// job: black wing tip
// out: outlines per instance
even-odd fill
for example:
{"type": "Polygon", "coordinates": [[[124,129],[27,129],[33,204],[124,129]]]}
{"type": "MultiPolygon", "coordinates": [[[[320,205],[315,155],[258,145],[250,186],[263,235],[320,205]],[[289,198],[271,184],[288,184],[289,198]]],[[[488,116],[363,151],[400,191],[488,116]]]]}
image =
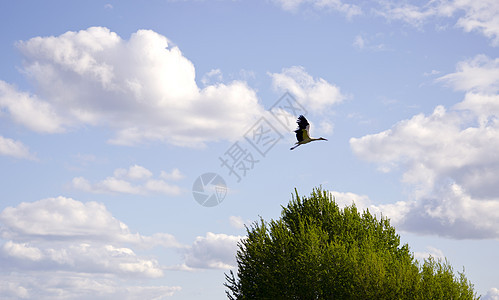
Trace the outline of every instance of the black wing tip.
{"type": "Polygon", "coordinates": [[[298,118],[296,123],[298,124],[298,129],[306,129],[309,124],[306,118],[302,115],[301,114],[298,118]]]}
{"type": "Polygon", "coordinates": [[[307,119],[302,115],[299,115],[298,120],[297,118],[297,123],[301,122],[308,123],[307,119]]]}

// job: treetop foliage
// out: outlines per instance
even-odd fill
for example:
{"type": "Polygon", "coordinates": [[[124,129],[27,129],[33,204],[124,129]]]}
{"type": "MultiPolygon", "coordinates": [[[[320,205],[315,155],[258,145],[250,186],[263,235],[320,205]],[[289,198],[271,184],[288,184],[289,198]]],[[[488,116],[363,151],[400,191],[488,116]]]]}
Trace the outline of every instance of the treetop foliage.
{"type": "Polygon", "coordinates": [[[277,220],[255,222],[247,231],[247,238],[241,240],[236,257],[238,266],[236,277],[232,271],[226,277],[227,296],[231,299],[477,299],[473,286],[462,272],[456,276],[448,261],[438,261],[430,257],[421,264],[415,259],[407,244],[400,245],[400,238],[386,217],[378,218],[367,210],[360,213],[354,204],[340,209],[329,192],[316,188],[309,197],[300,197],[297,191],[287,206],[282,208],[281,217],[277,220]]]}

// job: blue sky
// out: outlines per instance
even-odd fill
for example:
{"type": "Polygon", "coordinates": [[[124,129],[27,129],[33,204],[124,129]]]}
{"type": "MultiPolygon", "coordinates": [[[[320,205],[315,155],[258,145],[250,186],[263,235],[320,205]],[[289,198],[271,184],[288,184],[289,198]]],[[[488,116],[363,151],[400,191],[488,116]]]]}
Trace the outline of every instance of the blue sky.
{"type": "MultiPolygon", "coordinates": [[[[2,183],[0,191],[0,296],[5,299],[75,299],[219,299],[224,297],[224,272],[235,268],[236,243],[245,233],[244,225],[260,219],[277,218],[296,187],[302,196],[319,186],[330,191],[342,206],[354,202],[359,207],[388,217],[419,260],[430,255],[448,259],[457,271],[464,270],[484,299],[499,299],[497,248],[499,221],[498,157],[499,137],[499,4],[492,0],[381,1],[307,0],[239,1],[162,1],[3,1],[0,5],[0,178],[2,183]],[[228,187],[217,206],[205,207],[197,203],[191,190],[198,177],[207,173],[219,174],[228,187]],[[329,138],[289,151],[294,142],[295,115],[283,100],[302,108],[311,124],[311,136],[329,138]]],[[[216,191],[207,185],[206,196],[216,191]]]]}

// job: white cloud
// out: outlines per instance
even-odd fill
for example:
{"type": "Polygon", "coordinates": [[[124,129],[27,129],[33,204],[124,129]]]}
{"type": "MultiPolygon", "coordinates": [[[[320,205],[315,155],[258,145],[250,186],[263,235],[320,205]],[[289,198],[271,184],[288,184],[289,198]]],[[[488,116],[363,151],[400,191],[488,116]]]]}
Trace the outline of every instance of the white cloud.
{"type": "Polygon", "coordinates": [[[354,193],[348,192],[343,192],[331,191],[330,193],[333,197],[338,206],[342,207],[349,206],[355,204],[358,209],[362,211],[368,209],[373,213],[377,213],[377,208],[371,204],[370,199],[365,195],[358,195],[354,193]]]}
{"type": "Polygon", "coordinates": [[[29,293],[27,289],[18,282],[14,283],[11,279],[12,278],[8,278],[0,281],[0,294],[7,299],[25,299],[29,298],[29,293]]]}
{"type": "Polygon", "coordinates": [[[42,253],[38,248],[29,246],[25,243],[19,244],[11,241],[7,241],[3,246],[2,252],[9,256],[21,259],[26,259],[34,261],[39,261],[42,257],[42,253]]]}
{"type": "Polygon", "coordinates": [[[499,289],[497,288],[491,288],[484,297],[483,299],[486,300],[499,300],[499,289]]]}
{"type": "Polygon", "coordinates": [[[150,237],[142,236],[137,233],[132,233],[127,225],[114,218],[104,205],[96,202],[83,203],[74,199],[63,197],[49,198],[33,202],[24,202],[15,207],[7,207],[0,214],[0,221],[2,225],[0,233],[1,238],[24,242],[27,236],[31,240],[44,240],[93,241],[105,241],[109,243],[127,243],[144,246],[149,245],[162,245],[166,247],[182,247],[171,235],[161,234],[150,237]]]}
{"type": "Polygon", "coordinates": [[[48,133],[53,133],[60,132],[64,130],[63,126],[66,122],[58,115],[50,104],[41,100],[35,95],[24,92],[17,91],[15,87],[1,80],[0,81],[0,109],[5,109],[13,121],[37,132],[48,133]]]}
{"type": "Polygon", "coordinates": [[[484,55],[477,55],[476,57],[458,63],[457,68],[457,72],[440,77],[438,80],[447,83],[456,90],[471,92],[492,93],[497,93],[499,90],[499,58],[491,59],[484,55]]]}
{"type": "Polygon", "coordinates": [[[203,76],[201,81],[205,86],[208,85],[213,82],[222,82],[223,78],[223,77],[222,73],[220,69],[213,69],[207,73],[203,76]]]}
{"type": "Polygon", "coordinates": [[[162,180],[148,180],[145,184],[144,188],[149,192],[153,192],[170,195],[178,195],[182,192],[181,191],[180,187],[168,183],[162,180]]]}
{"type": "Polygon", "coordinates": [[[35,159],[35,155],[31,153],[30,154],[29,148],[22,143],[22,142],[0,136],[0,155],[13,156],[11,157],[26,159],[35,159]]]}
{"type": "Polygon", "coordinates": [[[331,191],[330,193],[334,198],[339,207],[343,207],[348,206],[354,204],[360,212],[361,211],[369,210],[370,213],[377,216],[379,219],[381,216],[390,218],[391,224],[397,225],[404,217],[408,210],[408,204],[402,201],[392,204],[381,204],[375,205],[367,195],[360,195],[353,193],[349,192],[345,192],[331,191]]]}
{"type": "Polygon", "coordinates": [[[184,178],[185,177],[180,171],[178,168],[174,168],[170,173],[163,171],[161,171],[161,173],[160,177],[167,180],[180,180],[184,178]]]}
{"type": "Polygon", "coordinates": [[[244,228],[245,223],[241,216],[230,216],[229,219],[230,225],[235,228],[237,229],[241,229],[244,228]]]}
{"type": "Polygon", "coordinates": [[[227,269],[234,268],[236,264],[235,256],[237,251],[237,243],[241,240],[242,236],[235,236],[223,234],[216,234],[208,232],[205,237],[198,236],[192,245],[185,250],[185,265],[190,268],[204,268],[227,269]]]}
{"type": "Polygon", "coordinates": [[[40,299],[44,300],[55,299],[94,299],[98,300],[115,299],[128,299],[132,300],[149,299],[164,299],[172,296],[182,289],[178,286],[139,286],[135,283],[128,280],[117,278],[113,278],[108,275],[77,273],[61,271],[46,273],[42,271],[33,271],[35,272],[23,273],[14,272],[4,275],[0,274],[0,293],[4,299],[40,299]]]}
{"type": "Polygon", "coordinates": [[[72,186],[77,189],[95,193],[119,193],[139,195],[144,195],[153,193],[157,193],[171,195],[179,195],[181,192],[181,187],[169,183],[164,180],[179,180],[183,178],[183,176],[178,169],[174,169],[171,173],[167,173],[161,170],[160,177],[164,179],[160,179],[150,178],[154,176],[150,170],[138,165],[133,165],[127,169],[121,168],[116,169],[113,173],[114,176],[107,177],[99,182],[92,184],[90,181],[83,177],[75,177],[72,181],[72,186]]]}
{"type": "Polygon", "coordinates": [[[96,185],[96,188],[92,189],[93,191],[98,192],[112,192],[130,194],[141,194],[141,189],[137,186],[133,186],[130,182],[113,177],[108,177],[103,180],[96,185]]]}
{"type": "Polygon", "coordinates": [[[298,66],[294,66],[289,68],[284,68],[281,73],[269,73],[272,79],[272,84],[275,89],[282,91],[288,91],[295,96],[300,104],[315,112],[319,112],[341,102],[346,99],[345,95],[341,93],[340,88],[335,85],[329,83],[322,78],[315,79],[305,71],[304,67],[298,66]]]}
{"type": "Polygon", "coordinates": [[[337,0],[273,0],[273,2],[281,6],[282,9],[289,11],[295,12],[303,6],[310,6],[316,10],[328,10],[337,11],[346,15],[347,18],[362,14],[362,10],[358,5],[345,3],[345,1],[337,0]]]}
{"type": "Polygon", "coordinates": [[[458,19],[457,26],[462,27],[466,32],[477,31],[492,40],[492,44],[495,46],[499,46],[499,2],[492,0],[486,0],[478,1],[468,0],[464,1],[462,0],[453,2],[455,10],[460,11],[464,11],[466,14],[458,19]]]}
{"type": "Polygon", "coordinates": [[[488,95],[477,93],[473,93],[471,92],[466,94],[465,99],[461,102],[457,104],[454,108],[461,110],[468,110],[472,112],[477,116],[480,123],[487,122],[489,119],[499,115],[499,95],[488,95]]]}
{"type": "Polygon", "coordinates": [[[376,44],[375,41],[377,39],[382,35],[378,34],[371,37],[367,37],[362,35],[357,35],[354,39],[353,46],[359,49],[360,50],[369,49],[367,50],[378,51],[385,51],[388,49],[387,48],[384,44],[380,43],[376,44]]]}
{"type": "Polygon", "coordinates": [[[499,236],[499,232],[495,229],[499,223],[499,192],[494,179],[498,177],[497,168],[499,161],[494,153],[499,145],[499,124],[495,123],[487,126],[461,128],[467,120],[456,112],[448,113],[440,105],[430,116],[418,115],[409,120],[401,121],[389,130],[350,141],[353,150],[360,157],[377,163],[383,171],[389,171],[401,167],[404,171],[402,180],[413,187],[413,196],[416,202],[409,202],[410,210],[404,219],[403,227],[408,230],[432,232],[450,236],[471,238],[486,235],[492,237],[499,236]]]}
{"type": "Polygon", "coordinates": [[[376,10],[377,14],[381,15],[390,20],[398,20],[403,21],[415,26],[421,26],[431,19],[440,18],[444,19],[458,16],[455,26],[462,28],[466,32],[477,31],[491,40],[492,45],[499,46],[499,3],[494,0],[484,0],[480,1],[468,0],[435,0],[427,1],[419,5],[402,1],[390,1],[380,0],[381,9],[376,10]]]}
{"type": "Polygon", "coordinates": [[[83,203],[70,198],[60,197],[55,198],[49,198],[30,203],[24,202],[15,207],[7,207],[0,214],[0,220],[5,226],[2,232],[2,238],[14,238],[26,235],[43,238],[52,236],[62,238],[66,237],[93,238],[99,237],[107,239],[111,238],[121,240],[129,240],[133,238],[126,225],[113,218],[109,212],[105,209],[104,205],[94,202],[83,203]],[[102,227],[107,229],[101,232],[102,227]]]}
{"type": "Polygon", "coordinates": [[[29,270],[44,268],[77,272],[92,273],[108,273],[118,275],[136,276],[147,278],[157,278],[163,276],[163,272],[156,259],[142,258],[136,255],[132,249],[123,247],[117,248],[111,245],[103,245],[94,241],[89,243],[76,242],[58,243],[49,244],[41,242],[37,242],[39,248],[27,247],[23,244],[20,244],[9,241],[4,245],[2,254],[10,261],[4,265],[14,264],[18,268],[29,270]]]}
{"type": "Polygon", "coordinates": [[[0,247],[0,261],[2,268],[0,275],[0,294],[15,298],[34,298],[40,299],[63,298],[79,298],[105,299],[122,296],[131,299],[142,299],[148,295],[153,298],[171,296],[180,287],[156,286],[137,286],[132,279],[139,278],[143,283],[146,279],[164,277],[163,268],[155,258],[142,256],[136,253],[136,249],[158,246],[169,248],[185,248],[171,234],[159,233],[148,236],[132,233],[125,224],[114,218],[107,210],[104,205],[94,202],[83,203],[69,198],[59,197],[45,199],[29,203],[22,203],[15,207],[7,207],[0,214],[0,237],[5,241],[0,247]]]}
{"type": "MultiPolygon", "coordinates": [[[[471,0],[438,0],[416,1],[385,0],[369,1],[361,4],[353,1],[329,0],[273,0],[273,2],[279,5],[283,9],[287,11],[296,12],[300,10],[307,10],[311,8],[315,10],[329,10],[341,12],[349,18],[358,15],[362,15],[364,11],[370,11],[391,21],[401,21],[416,27],[420,28],[431,21],[437,21],[435,26],[437,29],[445,27],[438,24],[439,20],[450,20],[455,23],[455,26],[461,28],[466,32],[470,32],[475,31],[490,39],[493,46],[499,46],[499,3],[494,0],[483,0],[479,1],[471,0]],[[373,5],[374,3],[374,7],[366,7],[373,5]]],[[[365,46],[365,39],[361,36],[357,36],[354,44],[361,49],[365,46]]]]}
{"type": "MultiPolygon", "coordinates": [[[[295,12],[312,8],[314,10],[329,10],[341,12],[349,18],[363,14],[363,11],[373,11],[375,15],[379,15],[391,21],[401,21],[419,28],[430,21],[449,20],[455,22],[455,26],[461,28],[466,32],[470,32],[475,31],[490,39],[493,46],[499,46],[499,3],[494,0],[438,0],[416,1],[384,0],[370,1],[360,4],[358,2],[337,0],[273,0],[273,2],[279,5],[283,9],[287,11],[295,12]],[[374,4],[374,8],[366,7],[374,4]]],[[[365,41],[361,36],[358,35],[354,43],[357,47],[363,48],[365,41]]],[[[437,29],[444,27],[436,24],[437,29]]]]}
{"type": "Polygon", "coordinates": [[[134,180],[148,178],[152,176],[152,172],[145,168],[141,166],[137,165],[132,165],[134,166],[130,166],[128,170],[126,169],[116,169],[114,172],[114,176],[118,178],[123,177],[130,179],[136,179],[134,180]]]}
{"type": "Polygon", "coordinates": [[[67,32],[59,36],[33,38],[16,44],[25,58],[23,71],[35,83],[37,95],[31,95],[18,91],[7,83],[0,81],[0,106],[6,107],[12,119],[32,130],[51,133],[84,125],[103,126],[114,130],[116,136],[109,141],[119,144],[133,144],[150,141],[159,141],[182,146],[201,146],[208,141],[222,139],[233,139],[239,136],[255,118],[265,110],[259,105],[255,91],[248,87],[245,82],[235,81],[228,83],[219,83],[201,88],[196,85],[194,65],[175,47],[170,46],[167,38],[151,30],[139,30],[126,41],[105,27],[93,27],[79,32],[67,32]]]}
{"type": "Polygon", "coordinates": [[[497,89],[493,88],[499,77],[499,64],[494,60],[480,56],[472,60],[459,63],[456,73],[443,76],[438,80],[448,82],[456,89],[467,91],[465,99],[450,110],[438,105],[430,115],[419,114],[407,120],[400,121],[391,128],[385,131],[350,140],[352,149],[359,157],[376,163],[382,171],[403,170],[402,181],[412,187],[411,199],[400,203],[400,211],[392,213],[398,217],[400,229],[430,234],[437,234],[457,238],[499,238],[499,189],[497,185],[499,158],[496,154],[499,147],[499,113],[497,89]]]}
{"type": "Polygon", "coordinates": [[[74,188],[90,192],[91,191],[93,190],[91,183],[86,179],[83,177],[74,177],[72,181],[72,185],[74,188]]]}
{"type": "Polygon", "coordinates": [[[361,49],[363,49],[364,48],[366,44],[366,40],[361,35],[357,35],[354,40],[353,45],[358,48],[361,49]]]}
{"type": "Polygon", "coordinates": [[[405,1],[377,1],[383,7],[379,10],[375,10],[376,13],[390,20],[398,20],[406,22],[414,26],[421,26],[428,18],[433,17],[439,14],[438,4],[442,1],[436,1],[428,2],[428,4],[434,4],[432,5],[424,5],[418,6],[412,3],[408,3],[405,1]]]}
{"type": "Polygon", "coordinates": [[[438,260],[439,259],[445,259],[445,257],[442,251],[442,250],[436,248],[431,246],[427,246],[425,252],[414,252],[414,257],[420,261],[422,262],[430,256],[438,260]]]}

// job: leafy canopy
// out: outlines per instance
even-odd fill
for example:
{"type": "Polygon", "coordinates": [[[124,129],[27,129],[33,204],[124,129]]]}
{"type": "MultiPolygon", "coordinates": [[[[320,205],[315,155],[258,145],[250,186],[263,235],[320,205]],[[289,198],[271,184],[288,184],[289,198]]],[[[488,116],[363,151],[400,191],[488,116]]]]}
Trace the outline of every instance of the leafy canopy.
{"type": "Polygon", "coordinates": [[[236,277],[232,271],[226,277],[227,296],[231,299],[477,299],[472,285],[462,272],[457,277],[448,262],[437,261],[431,257],[425,260],[422,265],[415,259],[407,244],[400,245],[400,238],[386,217],[378,218],[367,210],[361,214],[354,204],[340,209],[329,192],[316,188],[309,197],[300,197],[295,189],[295,195],[287,206],[283,207],[280,219],[266,222],[262,219],[247,229],[247,237],[240,242],[236,257],[238,266],[236,277]]]}

